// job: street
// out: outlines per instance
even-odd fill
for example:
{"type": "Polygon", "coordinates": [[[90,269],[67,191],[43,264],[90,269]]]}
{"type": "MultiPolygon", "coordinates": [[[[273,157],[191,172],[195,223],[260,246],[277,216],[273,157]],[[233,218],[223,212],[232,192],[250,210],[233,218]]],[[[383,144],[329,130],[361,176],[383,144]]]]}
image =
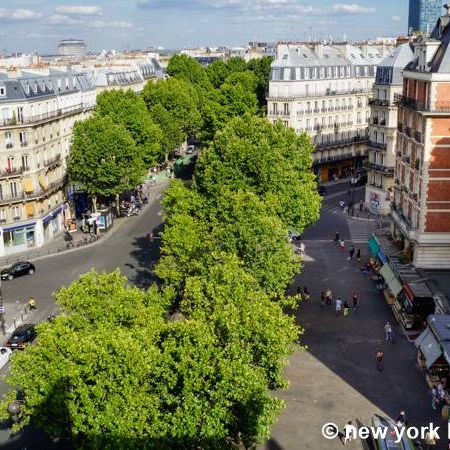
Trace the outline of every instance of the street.
{"type": "MultiPolygon", "coordinates": [[[[151,243],[144,235],[160,226],[161,222],[160,211],[160,194],[156,193],[156,200],[147,206],[143,212],[137,217],[131,217],[110,235],[100,240],[97,244],[70,252],[35,261],[36,273],[31,276],[25,276],[12,281],[2,283],[2,288],[6,309],[21,308],[32,294],[36,300],[38,311],[30,313],[26,318],[27,321],[36,322],[42,320],[55,311],[55,304],[51,293],[65,285],[69,284],[81,274],[95,267],[97,271],[112,271],[118,268],[133,283],[140,287],[148,287],[152,280],[152,275],[150,269],[158,257],[158,251],[159,241],[155,240],[151,243]]],[[[26,447],[30,448],[49,449],[50,444],[41,432],[27,432],[11,440],[9,429],[0,429],[0,449],[22,449],[26,447]]],[[[0,395],[7,391],[3,379],[0,383],[0,395]]],[[[63,444],[53,446],[50,448],[65,448],[63,444]]],[[[7,367],[1,371],[4,378],[7,367]]]]}
{"type": "MultiPolygon", "coordinates": [[[[400,410],[404,410],[412,426],[434,424],[447,427],[431,408],[428,390],[424,377],[416,365],[414,345],[403,336],[382,295],[375,287],[373,282],[362,273],[357,262],[348,260],[348,252],[341,253],[333,239],[336,230],[346,242],[346,249],[351,239],[356,248],[361,248],[363,256],[367,256],[367,238],[378,225],[378,221],[364,221],[344,215],[338,205],[340,199],[345,199],[346,190],[342,195],[324,200],[320,221],[304,233],[306,253],[301,274],[297,276],[291,291],[296,292],[297,286],[307,286],[312,300],[300,305],[295,314],[298,321],[306,330],[300,342],[308,348],[304,351],[295,350],[285,371],[290,384],[290,389],[277,394],[287,401],[287,406],[272,431],[272,437],[262,448],[273,450],[319,449],[324,450],[340,448],[342,444],[339,439],[328,440],[323,437],[321,431],[323,425],[330,422],[334,423],[341,429],[350,420],[368,425],[372,416],[377,413],[396,419],[400,410]],[[351,294],[355,289],[359,298],[357,311],[351,311],[348,317],[336,317],[334,305],[320,308],[320,291],[331,287],[334,297],[340,296],[351,304],[351,294]],[[393,324],[397,339],[394,345],[386,343],[383,326],[388,320],[393,324]],[[375,353],[380,347],[385,352],[384,371],[380,372],[376,369],[375,353]]],[[[347,448],[360,449],[364,446],[359,440],[347,444],[347,448]]],[[[437,448],[448,448],[443,440],[437,448]]],[[[363,191],[357,188],[360,197],[363,191]]]]}

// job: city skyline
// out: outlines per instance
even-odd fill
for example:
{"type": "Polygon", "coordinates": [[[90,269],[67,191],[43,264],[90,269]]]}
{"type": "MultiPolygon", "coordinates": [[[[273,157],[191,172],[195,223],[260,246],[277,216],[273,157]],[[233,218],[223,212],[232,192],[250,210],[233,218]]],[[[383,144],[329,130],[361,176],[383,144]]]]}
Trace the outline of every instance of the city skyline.
{"type": "Polygon", "coordinates": [[[0,9],[0,51],[15,52],[29,52],[34,50],[46,54],[56,53],[59,40],[70,38],[83,39],[91,52],[114,48],[118,50],[156,46],[167,48],[180,48],[204,45],[242,45],[251,40],[274,41],[283,39],[332,38],[363,39],[407,34],[408,0],[397,2],[381,0],[375,5],[369,0],[318,0],[314,1],[282,0],[191,0],[187,2],[179,0],[140,0],[107,2],[103,0],[92,2],[87,1],[33,0],[4,0],[0,9]]]}

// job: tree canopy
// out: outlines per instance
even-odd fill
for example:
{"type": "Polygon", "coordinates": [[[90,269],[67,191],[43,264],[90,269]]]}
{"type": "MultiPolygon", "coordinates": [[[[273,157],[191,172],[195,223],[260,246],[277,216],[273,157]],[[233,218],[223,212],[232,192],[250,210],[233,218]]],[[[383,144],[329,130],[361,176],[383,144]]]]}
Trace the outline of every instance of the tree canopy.
{"type": "Polygon", "coordinates": [[[161,149],[162,132],[160,127],[152,121],[143,98],[131,90],[112,90],[103,92],[97,96],[96,113],[103,117],[110,117],[114,123],[123,125],[129,131],[141,153],[147,167],[153,166],[164,159],[164,155],[161,149]]]}
{"type": "Polygon", "coordinates": [[[75,124],[68,162],[67,173],[70,180],[88,193],[93,197],[94,209],[97,196],[116,196],[125,190],[132,189],[142,181],[145,170],[145,165],[132,137],[123,125],[115,124],[111,118],[95,116],[75,124]]]}

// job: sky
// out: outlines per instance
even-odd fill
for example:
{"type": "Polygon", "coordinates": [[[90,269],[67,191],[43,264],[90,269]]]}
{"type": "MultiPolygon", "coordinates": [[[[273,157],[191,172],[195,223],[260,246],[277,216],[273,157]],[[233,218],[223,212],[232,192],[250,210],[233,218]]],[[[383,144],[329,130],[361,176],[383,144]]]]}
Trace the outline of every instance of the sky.
{"type": "Polygon", "coordinates": [[[71,38],[84,39],[90,51],[135,49],[151,47],[178,48],[225,45],[232,46],[243,46],[253,40],[269,42],[285,39],[305,40],[309,36],[319,39],[360,39],[395,36],[406,33],[407,27],[408,0],[201,0],[97,0],[93,1],[27,0],[0,0],[0,51],[15,52],[26,52],[35,51],[46,54],[55,54],[59,40],[71,38]]]}

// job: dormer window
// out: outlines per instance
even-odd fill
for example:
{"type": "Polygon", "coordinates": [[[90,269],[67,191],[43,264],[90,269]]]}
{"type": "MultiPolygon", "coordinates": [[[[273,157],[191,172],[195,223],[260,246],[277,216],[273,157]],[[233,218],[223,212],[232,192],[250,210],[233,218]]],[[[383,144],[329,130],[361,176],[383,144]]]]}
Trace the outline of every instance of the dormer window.
{"type": "Polygon", "coordinates": [[[5,87],[0,87],[0,96],[5,96],[6,92],[5,94],[5,87]]]}

